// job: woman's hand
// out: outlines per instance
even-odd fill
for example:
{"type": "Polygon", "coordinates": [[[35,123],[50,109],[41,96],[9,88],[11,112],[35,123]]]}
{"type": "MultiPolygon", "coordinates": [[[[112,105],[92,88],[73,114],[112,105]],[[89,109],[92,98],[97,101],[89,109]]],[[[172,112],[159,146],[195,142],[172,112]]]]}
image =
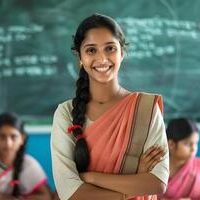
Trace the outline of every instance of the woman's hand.
{"type": "Polygon", "coordinates": [[[93,182],[91,181],[93,173],[94,172],[83,172],[85,173],[80,173],[79,175],[82,181],[84,181],[85,183],[89,183],[93,182]]]}
{"type": "MultiPolygon", "coordinates": [[[[141,155],[139,162],[137,173],[146,173],[152,170],[155,166],[157,164],[161,161],[166,152],[165,153],[165,149],[158,145],[154,145],[148,149],[147,150],[146,152],[141,155]]],[[[92,183],[93,181],[93,172],[84,172],[79,174],[80,178],[86,183],[92,183]]]]}
{"type": "Polygon", "coordinates": [[[165,149],[158,145],[154,145],[147,150],[147,151],[142,154],[140,158],[138,167],[137,172],[138,173],[146,173],[151,171],[155,166],[157,164],[161,161],[166,152],[165,153],[165,149]]]}

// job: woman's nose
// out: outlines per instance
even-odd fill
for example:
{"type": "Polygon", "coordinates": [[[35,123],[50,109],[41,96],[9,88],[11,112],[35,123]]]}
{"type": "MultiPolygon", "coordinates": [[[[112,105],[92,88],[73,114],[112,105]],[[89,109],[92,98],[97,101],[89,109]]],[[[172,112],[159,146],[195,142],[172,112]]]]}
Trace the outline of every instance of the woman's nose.
{"type": "Polygon", "coordinates": [[[11,138],[8,137],[6,140],[6,146],[7,148],[11,148],[13,146],[13,142],[11,138]]]}
{"type": "Polygon", "coordinates": [[[101,62],[100,63],[100,64],[104,64],[108,61],[107,57],[104,52],[99,52],[97,56],[98,56],[97,59],[97,61],[101,62]]]}

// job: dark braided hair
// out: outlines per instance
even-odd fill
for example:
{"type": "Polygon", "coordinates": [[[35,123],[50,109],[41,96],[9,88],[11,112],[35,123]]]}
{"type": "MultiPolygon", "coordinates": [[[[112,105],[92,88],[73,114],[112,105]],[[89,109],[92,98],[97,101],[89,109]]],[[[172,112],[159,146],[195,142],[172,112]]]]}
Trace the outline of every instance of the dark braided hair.
{"type": "MultiPolygon", "coordinates": [[[[4,113],[0,115],[0,128],[4,126],[4,125],[8,125],[17,129],[21,134],[25,136],[25,138],[26,138],[26,134],[24,130],[24,123],[21,121],[19,119],[17,115],[13,113],[4,113]]],[[[22,170],[23,163],[26,143],[26,139],[25,140],[24,144],[20,147],[16,154],[15,159],[13,164],[14,168],[13,176],[12,179],[16,181],[17,180],[19,180],[19,176],[22,170]]],[[[18,197],[20,196],[20,192],[19,185],[15,183],[12,194],[13,196],[18,197]]]]}
{"type": "MultiPolygon", "coordinates": [[[[72,102],[73,108],[72,112],[73,120],[73,124],[77,124],[83,127],[85,120],[86,106],[89,101],[89,83],[88,76],[83,67],[82,67],[79,74],[79,79],[77,80],[76,87],[77,85],[76,96],[72,102]]],[[[81,138],[76,142],[75,151],[75,161],[77,168],[78,172],[85,172],[89,164],[89,154],[87,144],[85,139],[81,138]]],[[[78,135],[83,133],[81,129],[76,129],[72,132],[76,138],[78,135]]]]}
{"type": "MultiPolygon", "coordinates": [[[[87,18],[82,21],[79,25],[75,34],[73,37],[73,42],[72,51],[81,58],[80,50],[82,42],[85,38],[88,31],[95,28],[106,28],[111,31],[114,37],[118,39],[122,49],[125,49],[126,44],[124,35],[119,25],[111,18],[107,16],[98,14],[93,14],[87,18]]],[[[72,101],[73,108],[72,113],[73,121],[73,125],[78,125],[83,127],[85,120],[86,106],[90,99],[89,86],[89,80],[88,75],[84,69],[84,66],[81,66],[80,70],[79,77],[76,84],[77,88],[75,97],[72,101]]],[[[86,140],[83,138],[77,140],[75,148],[74,158],[78,172],[86,172],[90,161],[90,157],[88,148],[86,140]]],[[[76,137],[83,134],[83,130],[79,128],[73,130],[73,135],[76,137]]]]}
{"type": "Polygon", "coordinates": [[[171,119],[173,120],[169,121],[166,132],[167,134],[167,138],[173,140],[175,142],[179,142],[179,141],[187,138],[191,136],[194,132],[198,132],[198,128],[196,124],[193,120],[185,118],[177,118],[175,119],[171,119]]]}

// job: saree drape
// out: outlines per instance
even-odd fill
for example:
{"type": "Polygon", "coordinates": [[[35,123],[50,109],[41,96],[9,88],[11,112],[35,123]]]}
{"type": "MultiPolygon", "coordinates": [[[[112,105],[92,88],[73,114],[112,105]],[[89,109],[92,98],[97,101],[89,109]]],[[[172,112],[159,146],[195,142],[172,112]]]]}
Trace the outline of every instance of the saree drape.
{"type": "MultiPolygon", "coordinates": [[[[144,145],[148,135],[150,127],[152,116],[153,110],[156,104],[158,104],[162,112],[163,108],[161,96],[144,93],[132,93],[125,97],[118,103],[108,110],[89,126],[85,130],[85,135],[89,148],[91,159],[89,170],[90,171],[119,174],[135,174],[137,171],[138,162],[141,155],[143,151],[144,145]]],[[[145,200],[153,200],[157,199],[157,195],[153,195],[147,196],[146,196],[130,198],[130,199],[145,200]]]]}
{"type": "Polygon", "coordinates": [[[167,198],[177,199],[183,197],[189,197],[192,199],[200,200],[200,158],[193,157],[189,160],[188,160],[186,164],[172,177],[171,176],[168,183],[168,187],[165,195],[163,195],[167,198]]]}

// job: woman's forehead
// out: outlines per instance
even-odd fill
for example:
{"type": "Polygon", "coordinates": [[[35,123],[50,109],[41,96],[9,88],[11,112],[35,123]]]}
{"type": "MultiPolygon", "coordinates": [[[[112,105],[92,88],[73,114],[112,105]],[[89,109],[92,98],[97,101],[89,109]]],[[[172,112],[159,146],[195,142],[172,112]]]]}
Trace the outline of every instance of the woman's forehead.
{"type": "Polygon", "coordinates": [[[184,139],[184,141],[194,141],[192,140],[198,141],[199,140],[199,136],[198,132],[193,132],[190,136],[184,139]]]}
{"type": "Polygon", "coordinates": [[[0,127],[0,134],[3,135],[7,136],[14,135],[21,135],[21,132],[16,128],[10,125],[4,125],[0,127]]]}
{"type": "Polygon", "coordinates": [[[104,44],[113,42],[114,43],[119,43],[119,42],[109,29],[105,28],[95,28],[90,30],[89,30],[86,35],[84,41],[83,39],[82,46],[83,46],[87,44],[104,44]]]}

